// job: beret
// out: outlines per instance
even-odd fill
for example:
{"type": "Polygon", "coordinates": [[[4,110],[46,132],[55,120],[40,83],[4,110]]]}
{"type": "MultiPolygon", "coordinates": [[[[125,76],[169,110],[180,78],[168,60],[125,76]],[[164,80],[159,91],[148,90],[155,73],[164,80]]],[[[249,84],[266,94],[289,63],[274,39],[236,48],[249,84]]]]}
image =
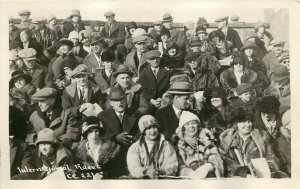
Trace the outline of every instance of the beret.
{"type": "Polygon", "coordinates": [[[31,98],[33,99],[31,100],[43,100],[51,98],[55,98],[57,94],[57,93],[56,89],[48,87],[46,87],[42,89],[37,91],[35,94],[33,94],[31,98]]]}

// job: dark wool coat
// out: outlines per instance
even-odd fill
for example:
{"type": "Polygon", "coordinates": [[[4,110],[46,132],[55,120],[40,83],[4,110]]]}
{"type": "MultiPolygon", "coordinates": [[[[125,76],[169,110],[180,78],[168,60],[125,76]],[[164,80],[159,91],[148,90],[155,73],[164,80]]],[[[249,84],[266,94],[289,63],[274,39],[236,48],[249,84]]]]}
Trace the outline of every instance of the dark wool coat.
{"type": "Polygon", "coordinates": [[[271,75],[274,71],[277,66],[280,65],[279,60],[276,56],[275,52],[274,51],[270,51],[269,53],[265,55],[262,59],[263,63],[264,63],[267,70],[267,76],[270,80],[271,76],[271,75]]]}
{"type": "Polygon", "coordinates": [[[124,44],[125,40],[126,33],[125,31],[125,27],[120,23],[115,21],[110,28],[108,23],[105,23],[105,24],[101,32],[102,36],[104,37],[112,40],[112,43],[108,45],[111,46],[112,46],[120,44],[124,44]]]}
{"type": "Polygon", "coordinates": [[[281,170],[286,173],[290,176],[291,176],[291,141],[284,136],[282,134],[276,141],[274,145],[274,149],[275,153],[279,160],[280,170],[281,170]]]}
{"type": "MultiPolygon", "coordinates": [[[[62,38],[68,38],[70,33],[71,32],[75,30],[75,28],[73,24],[71,19],[69,18],[68,18],[64,20],[62,26],[62,38]]],[[[76,30],[78,33],[83,30],[85,30],[85,26],[83,22],[81,21],[79,21],[78,24],[77,30],[76,30]]]]}
{"type": "Polygon", "coordinates": [[[116,84],[116,80],[112,75],[112,73],[110,77],[110,82],[109,82],[104,78],[107,77],[105,73],[105,71],[106,70],[102,69],[97,73],[95,75],[94,80],[98,87],[100,87],[100,90],[104,93],[106,93],[106,90],[110,88],[111,87],[116,84]]]}
{"type": "MultiPolygon", "coordinates": [[[[65,110],[58,108],[54,109],[51,118],[50,123],[48,123],[46,114],[40,111],[40,109],[32,113],[29,119],[31,126],[32,124],[33,130],[32,128],[32,133],[27,136],[35,135],[35,134],[39,133],[39,131],[45,128],[49,128],[53,130],[56,137],[61,140],[70,139],[68,140],[78,141],[80,138],[80,129],[77,125],[75,120],[70,110],[65,110]]],[[[32,139],[34,138],[30,137],[32,141],[30,141],[29,137],[28,140],[33,143],[32,139]]]]}
{"type": "MultiPolygon", "coordinates": [[[[89,71],[92,72],[92,69],[95,68],[99,68],[99,64],[94,54],[95,53],[90,53],[84,58],[83,63],[84,64],[88,67],[89,71]]],[[[102,66],[102,62],[100,65],[102,66]]]]}
{"type": "Polygon", "coordinates": [[[26,69],[22,70],[25,74],[29,74],[31,76],[32,80],[31,82],[34,87],[41,89],[44,87],[45,87],[45,80],[47,72],[47,68],[40,65],[41,64],[36,63],[31,73],[26,69]]]}
{"type": "MultiPolygon", "coordinates": [[[[29,172],[21,173],[12,177],[12,180],[40,180],[44,179],[47,175],[47,171],[40,169],[38,169],[43,167],[44,165],[42,159],[41,154],[38,149],[38,147],[36,147],[32,152],[23,157],[21,168],[21,169],[25,169],[25,167],[28,169],[32,169],[36,170],[33,172],[29,172]]],[[[60,142],[57,146],[56,151],[56,158],[55,163],[56,164],[51,167],[47,167],[48,169],[51,168],[53,169],[61,166],[62,167],[66,167],[66,169],[64,172],[66,176],[66,174],[75,173],[75,169],[74,165],[73,156],[71,152],[64,147],[63,146],[60,142]]]]}
{"type": "Polygon", "coordinates": [[[249,163],[251,159],[256,158],[266,158],[268,164],[271,171],[271,174],[278,171],[278,161],[275,155],[269,142],[270,139],[267,133],[263,130],[253,129],[250,134],[251,135],[245,142],[248,144],[244,150],[242,149],[243,141],[240,137],[236,128],[234,127],[224,131],[220,136],[221,144],[220,148],[220,152],[223,158],[225,169],[225,177],[233,177],[237,169],[241,166],[234,151],[236,148],[240,153],[243,159],[244,156],[246,160],[249,163]]]}
{"type": "Polygon", "coordinates": [[[243,45],[239,35],[237,31],[229,27],[228,27],[226,39],[225,36],[221,29],[218,29],[217,31],[218,33],[222,38],[232,42],[233,46],[233,48],[237,48],[239,51],[240,49],[243,45]]]}
{"type": "Polygon", "coordinates": [[[187,38],[184,32],[185,31],[180,31],[180,30],[176,28],[172,28],[170,31],[171,37],[170,39],[171,43],[176,43],[179,47],[180,49],[185,51],[185,45],[187,41],[187,38]]]}
{"type": "MultiPolygon", "coordinates": [[[[83,140],[78,143],[74,145],[73,144],[72,151],[74,155],[75,165],[78,163],[82,166],[88,166],[95,167],[95,169],[89,170],[82,170],[78,171],[78,176],[82,178],[79,179],[85,179],[81,177],[81,173],[84,173],[86,177],[88,174],[92,175],[92,173],[97,174],[95,173],[103,172],[103,178],[106,179],[110,179],[115,177],[114,175],[117,170],[116,169],[115,165],[116,157],[119,155],[120,151],[120,145],[110,140],[107,141],[102,143],[100,148],[99,151],[99,155],[97,163],[99,167],[97,168],[96,164],[95,164],[93,159],[88,153],[87,144],[87,140],[83,140]]],[[[89,179],[93,179],[90,177],[86,178],[89,179]]]]}
{"type": "Polygon", "coordinates": [[[149,37],[151,37],[155,42],[156,43],[158,44],[158,42],[161,42],[161,35],[154,29],[152,29],[149,33],[149,37]]]}
{"type": "Polygon", "coordinates": [[[138,60],[137,53],[136,51],[132,51],[132,52],[128,54],[125,60],[124,65],[127,65],[134,74],[134,77],[138,77],[142,71],[145,67],[147,62],[147,60],[145,56],[145,54],[141,57],[140,61],[138,60]]]}
{"type": "Polygon", "coordinates": [[[183,68],[184,66],[184,54],[181,52],[178,53],[174,56],[170,56],[167,52],[163,54],[161,60],[161,65],[162,67],[166,67],[170,69],[177,68],[183,68]]]}
{"type": "Polygon", "coordinates": [[[13,138],[9,138],[10,152],[10,175],[11,177],[15,175],[19,174],[18,166],[19,168],[21,167],[21,163],[22,159],[27,151],[28,151],[27,143],[21,140],[13,138]]]}
{"type": "MultiPolygon", "coordinates": [[[[67,88],[63,91],[62,100],[62,107],[65,109],[70,109],[72,113],[75,117],[79,116],[79,111],[78,113],[79,108],[82,103],[80,101],[77,90],[77,86],[76,82],[75,82],[66,87],[67,88]]],[[[88,90],[87,100],[86,102],[93,104],[93,103],[97,103],[102,107],[100,108],[105,109],[105,100],[102,94],[103,94],[99,87],[96,85],[90,82],[89,83],[88,90]]]]}

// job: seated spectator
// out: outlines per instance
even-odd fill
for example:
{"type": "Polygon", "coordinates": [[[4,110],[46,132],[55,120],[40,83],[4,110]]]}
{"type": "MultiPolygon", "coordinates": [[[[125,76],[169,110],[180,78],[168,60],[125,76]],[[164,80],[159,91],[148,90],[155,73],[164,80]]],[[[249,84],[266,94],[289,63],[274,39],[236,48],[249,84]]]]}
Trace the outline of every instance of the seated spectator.
{"type": "Polygon", "coordinates": [[[91,24],[91,35],[95,35],[101,37],[101,31],[103,27],[104,26],[102,22],[98,21],[92,21],[91,24]]]}
{"type": "Polygon", "coordinates": [[[30,19],[29,18],[31,14],[32,13],[28,10],[23,10],[18,13],[18,14],[21,18],[21,23],[17,26],[20,30],[21,29],[27,28],[31,30],[34,27],[30,19]]]}
{"type": "Polygon", "coordinates": [[[32,79],[28,74],[24,74],[24,73],[20,71],[16,71],[11,74],[11,78],[9,82],[9,85],[10,91],[19,92],[21,92],[27,94],[29,98],[30,97],[36,92],[36,88],[31,84],[32,79]]]}
{"type": "Polygon", "coordinates": [[[180,50],[177,44],[175,43],[169,45],[166,50],[163,54],[161,58],[161,63],[162,67],[169,69],[183,68],[184,64],[184,52],[180,51],[180,50]]]}
{"type": "MultiPolygon", "coordinates": [[[[43,53],[43,48],[40,43],[37,42],[32,36],[32,31],[28,29],[23,29],[19,31],[19,38],[21,42],[21,49],[25,49],[32,48],[36,51],[36,56],[38,60],[42,59],[43,53]]],[[[44,63],[41,64],[45,65],[44,63]]]]}
{"type": "Polygon", "coordinates": [[[75,169],[73,161],[73,156],[71,152],[67,149],[57,140],[53,130],[45,128],[39,131],[37,139],[35,143],[35,148],[22,159],[22,164],[20,168],[21,172],[23,170],[25,171],[20,173],[12,177],[12,180],[41,180],[47,177],[59,167],[66,167],[64,171],[65,176],[69,174],[75,173],[75,169]],[[35,170],[30,172],[30,171],[26,172],[26,170],[35,170]]]}
{"type": "Polygon", "coordinates": [[[145,115],[140,118],[138,123],[141,134],[139,140],[132,144],[128,150],[127,157],[127,165],[131,176],[135,178],[148,178],[155,179],[162,178],[165,176],[175,176],[177,172],[178,166],[177,158],[176,153],[172,145],[165,139],[164,135],[160,133],[159,126],[156,120],[153,116],[149,115],[145,115]]]}
{"type": "Polygon", "coordinates": [[[160,21],[157,21],[153,22],[153,29],[149,32],[149,36],[153,39],[156,44],[159,44],[157,43],[161,42],[161,32],[163,28],[162,22],[160,21]]]}
{"type": "Polygon", "coordinates": [[[134,34],[134,31],[138,28],[136,22],[132,21],[133,22],[129,22],[126,27],[126,31],[125,44],[126,49],[127,47],[127,52],[130,53],[134,45],[133,44],[131,40],[128,39],[132,39],[134,34]]]}
{"type": "Polygon", "coordinates": [[[47,18],[47,23],[48,23],[47,27],[52,31],[54,32],[58,39],[61,39],[62,37],[61,27],[58,23],[57,25],[57,19],[55,15],[49,15],[47,18]]]}
{"type": "Polygon", "coordinates": [[[18,30],[19,30],[17,26],[15,25],[15,21],[14,19],[10,17],[9,20],[9,42],[13,41],[14,40],[18,39],[18,30]]]}
{"type": "Polygon", "coordinates": [[[192,113],[187,111],[183,111],[179,119],[179,125],[176,131],[177,142],[176,147],[178,148],[179,164],[179,176],[187,176],[193,179],[199,179],[209,177],[213,177],[222,178],[224,170],[223,166],[223,162],[217,148],[214,143],[215,140],[213,135],[208,129],[202,128],[200,120],[196,115],[192,113]]]}
{"type": "Polygon", "coordinates": [[[75,30],[76,31],[79,33],[81,31],[85,29],[84,23],[82,22],[81,18],[80,11],[76,9],[73,9],[71,12],[70,16],[62,21],[62,38],[68,38],[68,37],[70,33],[71,32],[75,30]]]}
{"type": "Polygon", "coordinates": [[[251,159],[260,158],[265,158],[268,164],[271,174],[272,178],[278,171],[277,159],[274,153],[270,144],[270,139],[268,134],[263,130],[259,130],[254,127],[252,114],[247,113],[244,109],[240,108],[235,110],[231,120],[231,127],[223,132],[220,136],[221,142],[220,148],[220,152],[224,161],[225,169],[225,177],[231,177],[235,176],[244,177],[256,177],[255,172],[253,175],[251,164],[251,159]]]}
{"type": "Polygon", "coordinates": [[[290,59],[289,52],[284,52],[280,58],[279,61],[280,64],[286,66],[289,72],[290,72],[290,59]]]}
{"type": "Polygon", "coordinates": [[[72,149],[74,156],[75,162],[78,162],[80,166],[85,167],[92,167],[92,170],[82,170],[78,171],[78,176],[82,179],[95,179],[93,180],[102,179],[109,179],[110,175],[111,167],[114,166],[115,157],[117,156],[120,151],[120,146],[116,143],[110,140],[105,142],[100,138],[106,133],[101,122],[95,117],[88,117],[83,121],[82,130],[82,140],[78,143],[73,145],[72,149]],[[85,177],[81,177],[81,173],[84,173],[85,177]]]}
{"type": "Polygon", "coordinates": [[[79,43],[79,33],[75,31],[71,31],[73,32],[70,32],[68,39],[73,43],[72,51],[74,54],[76,56],[83,60],[88,54],[88,50],[87,52],[83,47],[83,45],[80,41],[79,43]]]}

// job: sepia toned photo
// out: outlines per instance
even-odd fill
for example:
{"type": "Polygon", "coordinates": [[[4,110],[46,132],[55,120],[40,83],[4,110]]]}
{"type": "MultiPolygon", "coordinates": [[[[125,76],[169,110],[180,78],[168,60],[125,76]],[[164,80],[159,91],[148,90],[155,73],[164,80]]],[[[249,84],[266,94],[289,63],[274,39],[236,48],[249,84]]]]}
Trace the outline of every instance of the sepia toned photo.
{"type": "Polygon", "coordinates": [[[85,2],[36,2],[36,7],[24,2],[7,4],[3,33],[8,33],[6,41],[0,40],[7,55],[6,77],[3,95],[8,100],[1,110],[8,112],[8,121],[2,124],[8,128],[0,135],[7,143],[2,145],[1,154],[9,165],[1,161],[1,168],[9,182],[14,184],[20,180],[64,181],[74,184],[77,179],[88,183],[96,180],[123,181],[179,181],[183,180],[216,182],[223,180],[230,182],[268,179],[284,183],[292,181],[296,167],[291,155],[296,149],[292,149],[291,115],[295,105],[290,100],[294,85],[290,88],[291,78],[290,54],[295,51],[291,37],[291,15],[294,10],[287,7],[262,7],[242,5],[238,8],[228,6],[223,8],[216,3],[208,4],[191,1],[188,7],[182,2],[137,2],[135,6],[128,7],[128,2],[115,7],[121,1],[85,2]]]}

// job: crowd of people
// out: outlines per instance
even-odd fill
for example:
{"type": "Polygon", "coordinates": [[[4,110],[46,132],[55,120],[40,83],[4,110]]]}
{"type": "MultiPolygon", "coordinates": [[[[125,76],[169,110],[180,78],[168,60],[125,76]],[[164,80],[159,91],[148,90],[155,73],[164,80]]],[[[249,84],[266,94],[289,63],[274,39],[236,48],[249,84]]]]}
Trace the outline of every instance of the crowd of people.
{"type": "Polygon", "coordinates": [[[9,67],[10,74],[9,89],[9,132],[11,179],[44,179],[55,173],[58,168],[62,167],[66,179],[189,179],[247,177],[291,178],[290,76],[289,53],[284,47],[285,42],[278,39],[274,39],[264,23],[258,22],[254,25],[253,33],[242,42],[238,32],[228,24],[229,20],[228,16],[216,18],[217,29],[208,33],[209,24],[203,16],[199,18],[194,33],[183,28],[173,27],[173,16],[169,13],[164,14],[161,20],[153,22],[152,26],[138,25],[134,20],[125,26],[115,20],[115,12],[109,11],[104,13],[105,23],[93,20],[88,28],[82,20],[80,10],[71,10],[70,16],[58,24],[55,16],[30,18],[31,11],[26,10],[18,12],[22,23],[15,23],[14,19],[9,19],[9,48],[10,52],[9,67]]]}

